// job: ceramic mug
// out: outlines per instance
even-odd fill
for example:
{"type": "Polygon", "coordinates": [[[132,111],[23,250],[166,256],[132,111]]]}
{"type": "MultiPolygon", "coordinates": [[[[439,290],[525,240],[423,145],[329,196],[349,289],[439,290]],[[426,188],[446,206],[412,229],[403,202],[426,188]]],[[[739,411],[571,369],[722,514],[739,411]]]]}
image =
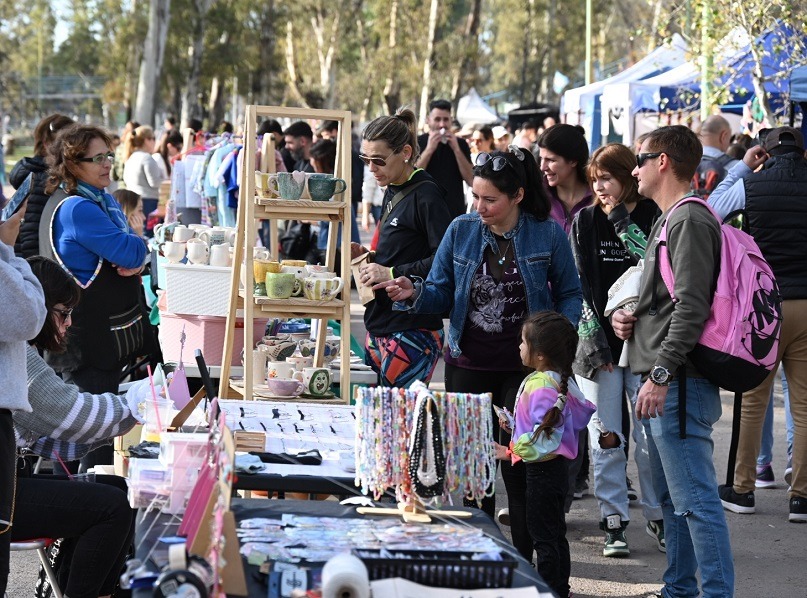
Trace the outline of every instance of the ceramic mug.
{"type": "Polygon", "coordinates": [[[253,247],[253,260],[259,260],[270,261],[271,257],[269,250],[263,247],[253,247]]]}
{"type": "Polygon", "coordinates": [[[190,224],[189,223],[188,228],[193,230],[194,231],[194,235],[198,236],[201,232],[211,229],[211,227],[207,225],[201,224],[190,224]]]}
{"type": "Polygon", "coordinates": [[[162,243],[166,241],[174,241],[178,240],[173,237],[173,231],[179,224],[177,221],[169,224],[161,223],[155,225],[153,232],[154,236],[158,243],[162,243]]]}
{"type": "Polygon", "coordinates": [[[320,301],[330,301],[343,289],[343,280],[339,277],[328,278],[306,277],[303,282],[303,288],[305,297],[311,300],[320,301]]]}
{"type": "Polygon", "coordinates": [[[296,370],[293,364],[283,361],[270,361],[267,365],[267,378],[292,378],[296,370]]]}
{"type": "Polygon", "coordinates": [[[281,267],[286,266],[305,268],[307,266],[307,262],[304,260],[299,260],[288,259],[280,261],[281,267]]]}
{"type": "Polygon", "coordinates": [[[308,189],[312,200],[317,201],[328,201],[336,194],[340,194],[344,192],[347,186],[345,180],[331,176],[333,175],[321,173],[309,174],[308,181],[308,189]]]}
{"type": "Polygon", "coordinates": [[[271,272],[276,273],[280,271],[280,266],[278,262],[262,259],[254,259],[253,262],[254,288],[254,294],[260,296],[266,296],[266,290],[265,285],[266,274],[271,272]]]}
{"type": "Polygon", "coordinates": [[[195,234],[195,231],[184,225],[178,225],[174,228],[173,233],[172,240],[176,242],[186,242],[193,238],[195,234]]]}
{"type": "Polygon", "coordinates": [[[291,296],[294,289],[296,278],[293,273],[276,273],[268,272],[265,277],[266,293],[268,298],[275,299],[287,299],[291,296]]]}
{"type": "Polygon", "coordinates": [[[286,358],[286,362],[294,366],[297,371],[301,371],[307,367],[313,367],[313,355],[306,356],[300,355],[292,355],[286,358]]]}
{"type": "Polygon", "coordinates": [[[160,244],[159,247],[161,251],[168,261],[173,264],[178,263],[185,257],[186,249],[185,243],[171,241],[167,241],[160,244]]]}
{"type": "Polygon", "coordinates": [[[231,253],[230,255],[231,248],[229,243],[211,245],[209,263],[211,266],[222,267],[229,267],[231,264],[231,253]]]}
{"type": "Polygon", "coordinates": [[[294,288],[292,292],[292,296],[297,297],[302,296],[303,292],[303,280],[305,277],[305,268],[300,267],[281,265],[281,273],[291,273],[295,275],[295,281],[294,288]]]}
{"type": "Polygon", "coordinates": [[[255,171],[256,190],[259,196],[265,198],[270,198],[276,196],[276,194],[273,189],[277,189],[275,184],[273,188],[273,185],[272,181],[277,178],[277,175],[272,173],[266,173],[258,171],[255,171]]]}
{"type": "Polygon", "coordinates": [[[192,239],[186,243],[188,260],[193,264],[199,265],[200,264],[207,264],[209,256],[209,247],[205,241],[198,239],[192,239]]]}
{"type": "Polygon", "coordinates": [[[285,172],[277,173],[276,178],[270,180],[269,185],[272,191],[277,193],[281,199],[290,200],[299,200],[305,187],[306,179],[306,173],[299,171],[290,172],[285,172]]]}
{"type": "Polygon", "coordinates": [[[329,272],[328,267],[323,265],[306,264],[304,267],[308,276],[310,276],[316,273],[329,272]]]}
{"type": "Polygon", "coordinates": [[[197,234],[197,238],[201,239],[211,246],[227,243],[231,245],[234,243],[236,234],[235,230],[227,227],[216,227],[202,231],[197,234]]]}
{"type": "Polygon", "coordinates": [[[304,391],[308,395],[321,396],[325,395],[329,392],[331,384],[331,374],[329,368],[305,367],[302,372],[304,391]]]}

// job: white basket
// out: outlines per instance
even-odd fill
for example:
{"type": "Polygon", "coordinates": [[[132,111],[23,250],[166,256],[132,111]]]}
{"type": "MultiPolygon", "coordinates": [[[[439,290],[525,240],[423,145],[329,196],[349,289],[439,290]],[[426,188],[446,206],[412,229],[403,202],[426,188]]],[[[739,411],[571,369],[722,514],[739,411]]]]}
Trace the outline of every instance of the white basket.
{"type": "Polygon", "coordinates": [[[232,268],[203,265],[183,264],[165,264],[167,310],[176,314],[223,316],[228,315],[228,305],[231,289],[232,268]]]}

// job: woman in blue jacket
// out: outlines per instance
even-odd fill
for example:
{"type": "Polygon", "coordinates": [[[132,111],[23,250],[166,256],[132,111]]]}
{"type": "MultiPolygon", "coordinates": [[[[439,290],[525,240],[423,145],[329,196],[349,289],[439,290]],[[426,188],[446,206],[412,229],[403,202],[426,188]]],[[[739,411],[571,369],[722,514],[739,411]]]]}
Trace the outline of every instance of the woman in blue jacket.
{"type": "MultiPolygon", "coordinates": [[[[510,145],[509,152],[478,153],[474,170],[473,195],[475,212],[458,217],[450,225],[440,245],[426,281],[399,277],[373,288],[385,288],[390,298],[399,302],[394,308],[421,313],[450,313],[445,386],[449,392],[492,392],[494,405],[512,408],[519,385],[524,376],[519,351],[521,324],[530,314],[544,310],[557,310],[576,325],[580,317],[582,302],[581,288],[568,240],[560,226],[549,217],[550,205],[543,191],[540,174],[532,154],[510,145]]],[[[523,464],[514,466],[504,463],[502,473],[507,490],[514,545],[525,558],[532,560],[533,546],[526,527],[525,480],[523,464]]],[[[483,501],[483,509],[492,516],[495,503],[492,497],[483,501]]],[[[501,444],[509,444],[509,438],[501,438],[501,444]]]]}
{"type": "Polygon", "coordinates": [[[146,353],[153,344],[152,332],[145,309],[140,275],[147,251],[143,240],[131,232],[119,204],[104,188],[110,183],[110,172],[114,158],[107,133],[94,126],[74,125],[63,130],[51,147],[49,193],[60,187],[68,197],[55,206],[53,215],[42,214],[51,223],[51,248],[40,247],[42,254],[54,258],[83,290],[81,301],[72,313],[73,331],[68,352],[63,356],[49,356],[49,363],[62,374],[63,379],[90,393],[117,392],[122,367],[132,358],[146,353]]]}

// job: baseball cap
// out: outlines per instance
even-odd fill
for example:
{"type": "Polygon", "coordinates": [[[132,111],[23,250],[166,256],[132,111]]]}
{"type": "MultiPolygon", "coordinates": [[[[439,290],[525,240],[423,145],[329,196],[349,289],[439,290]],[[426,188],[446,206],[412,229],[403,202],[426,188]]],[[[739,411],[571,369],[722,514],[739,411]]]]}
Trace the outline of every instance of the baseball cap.
{"type": "Polygon", "coordinates": [[[790,146],[800,151],[804,151],[804,141],[802,133],[798,130],[792,127],[786,126],[773,129],[768,133],[764,143],[764,149],[768,152],[776,148],[783,146],[790,146]]]}
{"type": "Polygon", "coordinates": [[[492,128],[492,132],[495,139],[500,139],[505,136],[509,134],[509,133],[505,127],[499,125],[492,128]]]}

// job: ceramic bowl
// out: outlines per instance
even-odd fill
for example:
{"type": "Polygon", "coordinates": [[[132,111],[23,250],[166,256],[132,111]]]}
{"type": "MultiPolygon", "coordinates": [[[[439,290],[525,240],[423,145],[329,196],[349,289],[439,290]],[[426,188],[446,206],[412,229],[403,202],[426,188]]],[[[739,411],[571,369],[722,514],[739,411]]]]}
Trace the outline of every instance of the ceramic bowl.
{"type": "Polygon", "coordinates": [[[304,386],[301,381],[291,378],[268,378],[266,383],[269,390],[273,395],[285,397],[295,397],[302,393],[304,386]]]}
{"type": "MultiPolygon", "coordinates": [[[[340,339],[337,337],[328,337],[325,342],[324,357],[324,362],[329,363],[339,356],[340,348],[340,339]]],[[[299,343],[301,352],[305,356],[314,356],[317,341],[308,339],[299,343]]]]}

